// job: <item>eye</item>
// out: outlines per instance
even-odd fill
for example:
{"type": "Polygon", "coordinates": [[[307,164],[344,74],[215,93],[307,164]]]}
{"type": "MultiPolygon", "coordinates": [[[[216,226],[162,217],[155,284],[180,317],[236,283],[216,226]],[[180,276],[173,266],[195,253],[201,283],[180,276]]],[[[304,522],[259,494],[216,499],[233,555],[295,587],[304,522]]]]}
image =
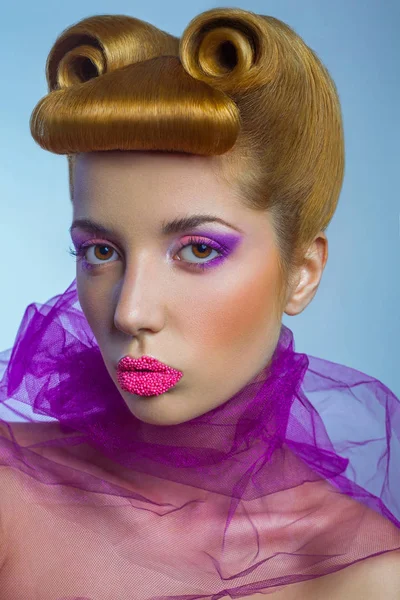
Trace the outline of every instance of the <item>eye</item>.
{"type": "Polygon", "coordinates": [[[95,268],[103,263],[106,264],[111,261],[104,260],[102,259],[107,259],[112,253],[117,251],[113,247],[108,244],[104,244],[100,243],[95,244],[83,244],[79,246],[77,250],[69,249],[69,253],[77,258],[77,262],[82,261],[85,267],[89,269],[91,268],[95,268]],[[86,257],[93,248],[94,250],[94,257],[100,260],[100,263],[93,263],[88,261],[86,257]]]}
{"type": "Polygon", "coordinates": [[[228,248],[212,240],[196,237],[190,237],[180,242],[180,246],[178,249],[178,254],[188,250],[187,255],[191,257],[199,258],[201,262],[186,260],[183,261],[187,267],[193,270],[203,270],[215,267],[221,263],[230,252],[228,248]],[[202,259],[209,259],[210,255],[210,252],[216,252],[217,256],[210,260],[202,261],[202,259]]]}
{"type": "MultiPolygon", "coordinates": [[[[187,258],[177,258],[190,268],[200,270],[215,266],[221,262],[229,253],[228,248],[214,241],[196,237],[190,237],[182,241],[175,255],[178,256],[183,251],[187,250],[187,258]],[[210,260],[203,261],[202,259],[209,259],[211,252],[216,252],[217,256],[210,260]],[[200,262],[192,261],[188,257],[194,257],[200,259],[200,262]]],[[[107,260],[115,253],[119,254],[112,246],[107,243],[96,243],[93,242],[80,245],[77,250],[69,249],[70,254],[77,257],[77,261],[82,261],[84,268],[90,270],[114,261],[107,260]],[[88,260],[89,252],[93,250],[93,257],[88,260]],[[94,257],[101,262],[92,262],[94,257]]]]}
{"type": "Polygon", "coordinates": [[[190,262],[190,257],[195,257],[201,260],[207,259],[210,257],[210,253],[214,252],[218,255],[222,254],[218,250],[209,245],[204,242],[194,240],[181,246],[179,253],[184,255],[185,261],[190,262]],[[187,249],[188,251],[185,259],[184,253],[187,249]]]}
{"type": "Polygon", "coordinates": [[[94,244],[85,248],[86,252],[85,254],[88,255],[90,250],[93,250],[92,257],[96,258],[102,262],[109,262],[105,259],[109,258],[115,250],[111,246],[104,244],[94,244]]]}

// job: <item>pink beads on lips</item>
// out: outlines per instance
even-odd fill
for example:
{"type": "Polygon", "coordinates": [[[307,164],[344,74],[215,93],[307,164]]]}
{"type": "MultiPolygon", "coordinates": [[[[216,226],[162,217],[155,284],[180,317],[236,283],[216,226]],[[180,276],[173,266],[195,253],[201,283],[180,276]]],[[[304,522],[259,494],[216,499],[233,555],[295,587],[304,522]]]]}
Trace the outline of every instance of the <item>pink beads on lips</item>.
{"type": "Polygon", "coordinates": [[[125,357],[118,363],[117,376],[120,387],[129,392],[144,396],[150,396],[163,394],[177,383],[183,375],[182,372],[162,364],[159,364],[153,360],[143,357],[140,364],[141,368],[148,368],[152,370],[136,370],[132,369],[132,359],[125,357]]]}

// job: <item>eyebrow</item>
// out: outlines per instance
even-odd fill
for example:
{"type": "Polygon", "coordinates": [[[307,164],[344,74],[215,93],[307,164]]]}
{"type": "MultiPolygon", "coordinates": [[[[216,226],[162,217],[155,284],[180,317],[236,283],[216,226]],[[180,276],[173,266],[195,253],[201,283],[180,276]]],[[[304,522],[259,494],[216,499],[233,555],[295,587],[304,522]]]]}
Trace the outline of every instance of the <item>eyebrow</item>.
{"type": "MultiPolygon", "coordinates": [[[[219,217],[208,214],[202,215],[193,215],[174,219],[170,221],[162,221],[161,234],[165,236],[182,232],[188,229],[195,228],[207,222],[217,222],[232,228],[244,234],[244,231],[238,227],[231,224],[219,217]]],[[[93,234],[110,235],[114,234],[113,230],[106,227],[88,218],[75,219],[69,229],[70,234],[77,227],[93,234]]]]}

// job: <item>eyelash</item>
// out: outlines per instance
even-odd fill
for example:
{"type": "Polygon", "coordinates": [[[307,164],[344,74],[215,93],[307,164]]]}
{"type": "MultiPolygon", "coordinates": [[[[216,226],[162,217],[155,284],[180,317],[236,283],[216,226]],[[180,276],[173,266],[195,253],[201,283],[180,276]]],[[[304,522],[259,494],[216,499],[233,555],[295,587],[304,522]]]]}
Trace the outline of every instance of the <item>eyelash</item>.
{"type": "MultiPolygon", "coordinates": [[[[190,237],[188,241],[180,244],[180,246],[177,251],[178,253],[183,249],[192,245],[204,245],[218,251],[221,255],[205,263],[191,263],[187,261],[182,261],[188,265],[190,269],[203,271],[216,265],[215,263],[219,264],[229,253],[229,248],[216,242],[202,238],[190,237]]],[[[70,255],[77,257],[77,261],[82,261],[86,270],[90,270],[104,266],[102,265],[93,265],[84,259],[84,254],[86,253],[87,249],[93,246],[106,246],[111,248],[117,252],[113,247],[107,243],[99,243],[101,242],[93,243],[93,241],[81,245],[74,251],[70,246],[69,251],[70,255]]],[[[109,263],[104,262],[104,265],[109,263]]]]}

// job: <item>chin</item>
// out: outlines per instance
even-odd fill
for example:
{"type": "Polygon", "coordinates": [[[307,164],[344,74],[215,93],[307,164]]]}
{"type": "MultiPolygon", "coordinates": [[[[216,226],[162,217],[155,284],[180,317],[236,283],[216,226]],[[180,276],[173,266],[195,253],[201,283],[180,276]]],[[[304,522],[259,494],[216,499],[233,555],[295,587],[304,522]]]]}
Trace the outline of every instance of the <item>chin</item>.
{"type": "Polygon", "coordinates": [[[157,396],[149,396],[147,397],[122,391],[123,398],[130,412],[139,420],[144,423],[162,426],[177,425],[188,421],[196,417],[197,415],[176,414],[177,407],[170,404],[171,398],[168,398],[173,390],[171,389],[164,393],[157,396]]]}

